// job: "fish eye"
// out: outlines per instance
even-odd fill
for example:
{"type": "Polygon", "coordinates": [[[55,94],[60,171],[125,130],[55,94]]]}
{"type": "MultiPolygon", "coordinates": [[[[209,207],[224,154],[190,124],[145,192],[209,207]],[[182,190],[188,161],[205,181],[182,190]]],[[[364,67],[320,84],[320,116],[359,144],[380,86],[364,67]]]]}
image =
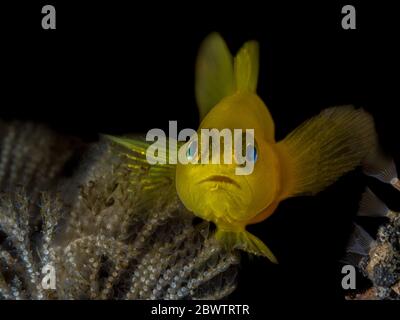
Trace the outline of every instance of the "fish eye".
{"type": "Polygon", "coordinates": [[[254,144],[249,143],[246,147],[246,159],[247,161],[255,163],[257,161],[258,155],[256,146],[254,144]]]}
{"type": "Polygon", "coordinates": [[[196,156],[197,155],[197,151],[198,145],[197,140],[192,140],[188,145],[186,151],[186,156],[189,161],[193,160],[196,156]]]}

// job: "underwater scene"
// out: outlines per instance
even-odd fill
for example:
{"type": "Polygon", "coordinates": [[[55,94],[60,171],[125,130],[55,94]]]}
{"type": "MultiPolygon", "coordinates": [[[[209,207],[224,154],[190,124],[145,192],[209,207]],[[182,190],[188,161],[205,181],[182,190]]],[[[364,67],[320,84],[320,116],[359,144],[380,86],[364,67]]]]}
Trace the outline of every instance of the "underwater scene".
{"type": "Polygon", "coordinates": [[[182,318],[230,315],[256,319],[267,313],[263,305],[289,301],[312,302],[319,301],[340,306],[356,305],[358,300],[400,301],[400,145],[398,137],[398,108],[397,85],[398,53],[395,44],[397,21],[387,7],[384,16],[376,17],[374,5],[337,3],[323,4],[215,4],[204,2],[182,5],[170,3],[131,5],[110,2],[75,5],[56,2],[28,3],[5,6],[2,30],[3,46],[0,127],[0,307],[15,300],[124,300],[124,308],[135,307],[138,320],[150,317],[182,318]],[[6,12],[19,12],[8,18],[6,12]]]}

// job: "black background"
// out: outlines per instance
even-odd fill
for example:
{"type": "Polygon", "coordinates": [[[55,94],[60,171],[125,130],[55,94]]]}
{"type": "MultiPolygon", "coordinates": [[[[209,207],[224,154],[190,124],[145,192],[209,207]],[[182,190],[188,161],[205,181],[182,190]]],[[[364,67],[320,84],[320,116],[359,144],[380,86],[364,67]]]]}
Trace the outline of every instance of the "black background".
{"type": "MultiPolygon", "coordinates": [[[[377,2],[371,4],[350,2],[271,4],[267,2],[220,2],[192,1],[180,4],[170,1],[132,2],[131,6],[121,2],[39,2],[27,1],[23,4],[1,5],[1,59],[0,118],[30,120],[48,124],[57,131],[82,138],[86,141],[96,141],[98,133],[120,134],[145,131],[157,127],[167,129],[169,120],[177,120],[179,128],[197,128],[198,118],[194,95],[194,65],[199,43],[212,31],[220,32],[233,52],[245,41],[253,38],[259,41],[261,65],[258,92],[267,105],[275,121],[277,140],[281,139],[303,121],[329,106],[351,104],[365,108],[373,114],[383,147],[399,161],[400,147],[398,132],[398,76],[399,72],[397,43],[399,37],[396,10],[388,4],[377,2]],[[57,30],[41,29],[41,6],[54,3],[57,11],[57,30]],[[341,29],[341,7],[346,4],[355,4],[357,15],[357,30],[341,29]]],[[[249,229],[264,240],[280,261],[280,265],[272,265],[264,259],[244,257],[237,290],[230,298],[237,300],[266,301],[270,299],[315,300],[341,301],[345,293],[341,288],[341,265],[338,261],[342,255],[354,220],[360,221],[373,234],[377,226],[368,219],[361,220],[354,218],[361,194],[367,184],[394,209],[400,209],[395,190],[363,176],[359,169],[348,174],[316,197],[291,199],[284,202],[269,219],[249,229]]]]}

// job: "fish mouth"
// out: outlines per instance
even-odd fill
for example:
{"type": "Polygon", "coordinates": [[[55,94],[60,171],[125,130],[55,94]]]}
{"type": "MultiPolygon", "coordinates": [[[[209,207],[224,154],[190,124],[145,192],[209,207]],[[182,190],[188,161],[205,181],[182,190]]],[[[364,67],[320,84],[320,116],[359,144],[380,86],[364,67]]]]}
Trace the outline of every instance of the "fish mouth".
{"type": "Polygon", "coordinates": [[[215,182],[223,184],[230,184],[235,186],[240,189],[241,188],[239,184],[228,176],[220,175],[213,175],[209,177],[200,181],[199,183],[211,182],[215,182]]]}

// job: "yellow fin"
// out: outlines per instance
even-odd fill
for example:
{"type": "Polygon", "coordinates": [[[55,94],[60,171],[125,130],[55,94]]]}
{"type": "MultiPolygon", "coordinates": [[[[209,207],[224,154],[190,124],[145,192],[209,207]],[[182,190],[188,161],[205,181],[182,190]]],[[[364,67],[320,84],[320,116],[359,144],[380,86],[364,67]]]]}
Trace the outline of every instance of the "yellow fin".
{"type": "Polygon", "coordinates": [[[139,154],[145,159],[146,155],[146,151],[149,144],[145,142],[138,139],[135,139],[123,137],[119,137],[108,135],[103,135],[101,136],[111,141],[128,149],[139,154]]]}
{"type": "Polygon", "coordinates": [[[217,33],[212,33],[204,40],[200,48],[196,64],[195,93],[200,115],[200,119],[203,119],[208,112],[223,98],[232,94],[234,90],[233,67],[233,59],[225,42],[221,36],[217,33]]]}
{"type": "Polygon", "coordinates": [[[196,64],[195,93],[200,115],[200,120],[202,120],[208,112],[224,98],[238,91],[245,91],[255,93],[257,87],[259,67],[259,44],[255,41],[248,41],[243,45],[234,60],[223,38],[217,33],[211,33],[203,42],[200,48],[196,64]]]}
{"type": "Polygon", "coordinates": [[[277,144],[278,151],[282,166],[282,188],[281,199],[292,196],[314,194],[322,190],[331,184],[342,175],[359,165],[376,143],[376,134],[372,117],[362,109],[355,109],[351,106],[326,108],[321,113],[302,124],[291,133],[282,141],[277,144]]]}
{"type": "Polygon", "coordinates": [[[246,91],[255,93],[257,88],[258,77],[259,69],[259,46],[258,42],[254,41],[250,41],[245,43],[239,51],[235,58],[234,63],[234,71],[236,83],[236,91],[246,91]]]}
{"type": "Polygon", "coordinates": [[[250,253],[256,255],[263,256],[267,258],[274,263],[278,263],[277,259],[268,247],[259,239],[257,237],[246,231],[244,229],[239,231],[228,231],[217,228],[217,231],[215,235],[217,240],[222,244],[222,246],[229,250],[234,249],[239,249],[250,253]]]}
{"type": "Polygon", "coordinates": [[[122,147],[121,153],[129,159],[127,165],[133,172],[138,173],[139,171],[145,174],[141,181],[143,190],[159,192],[160,187],[171,187],[170,190],[175,190],[175,172],[176,166],[168,163],[168,150],[165,148],[158,150],[160,158],[165,159],[165,164],[150,164],[146,157],[146,152],[151,143],[138,139],[112,136],[108,135],[103,135],[103,137],[113,142],[122,147]]]}

